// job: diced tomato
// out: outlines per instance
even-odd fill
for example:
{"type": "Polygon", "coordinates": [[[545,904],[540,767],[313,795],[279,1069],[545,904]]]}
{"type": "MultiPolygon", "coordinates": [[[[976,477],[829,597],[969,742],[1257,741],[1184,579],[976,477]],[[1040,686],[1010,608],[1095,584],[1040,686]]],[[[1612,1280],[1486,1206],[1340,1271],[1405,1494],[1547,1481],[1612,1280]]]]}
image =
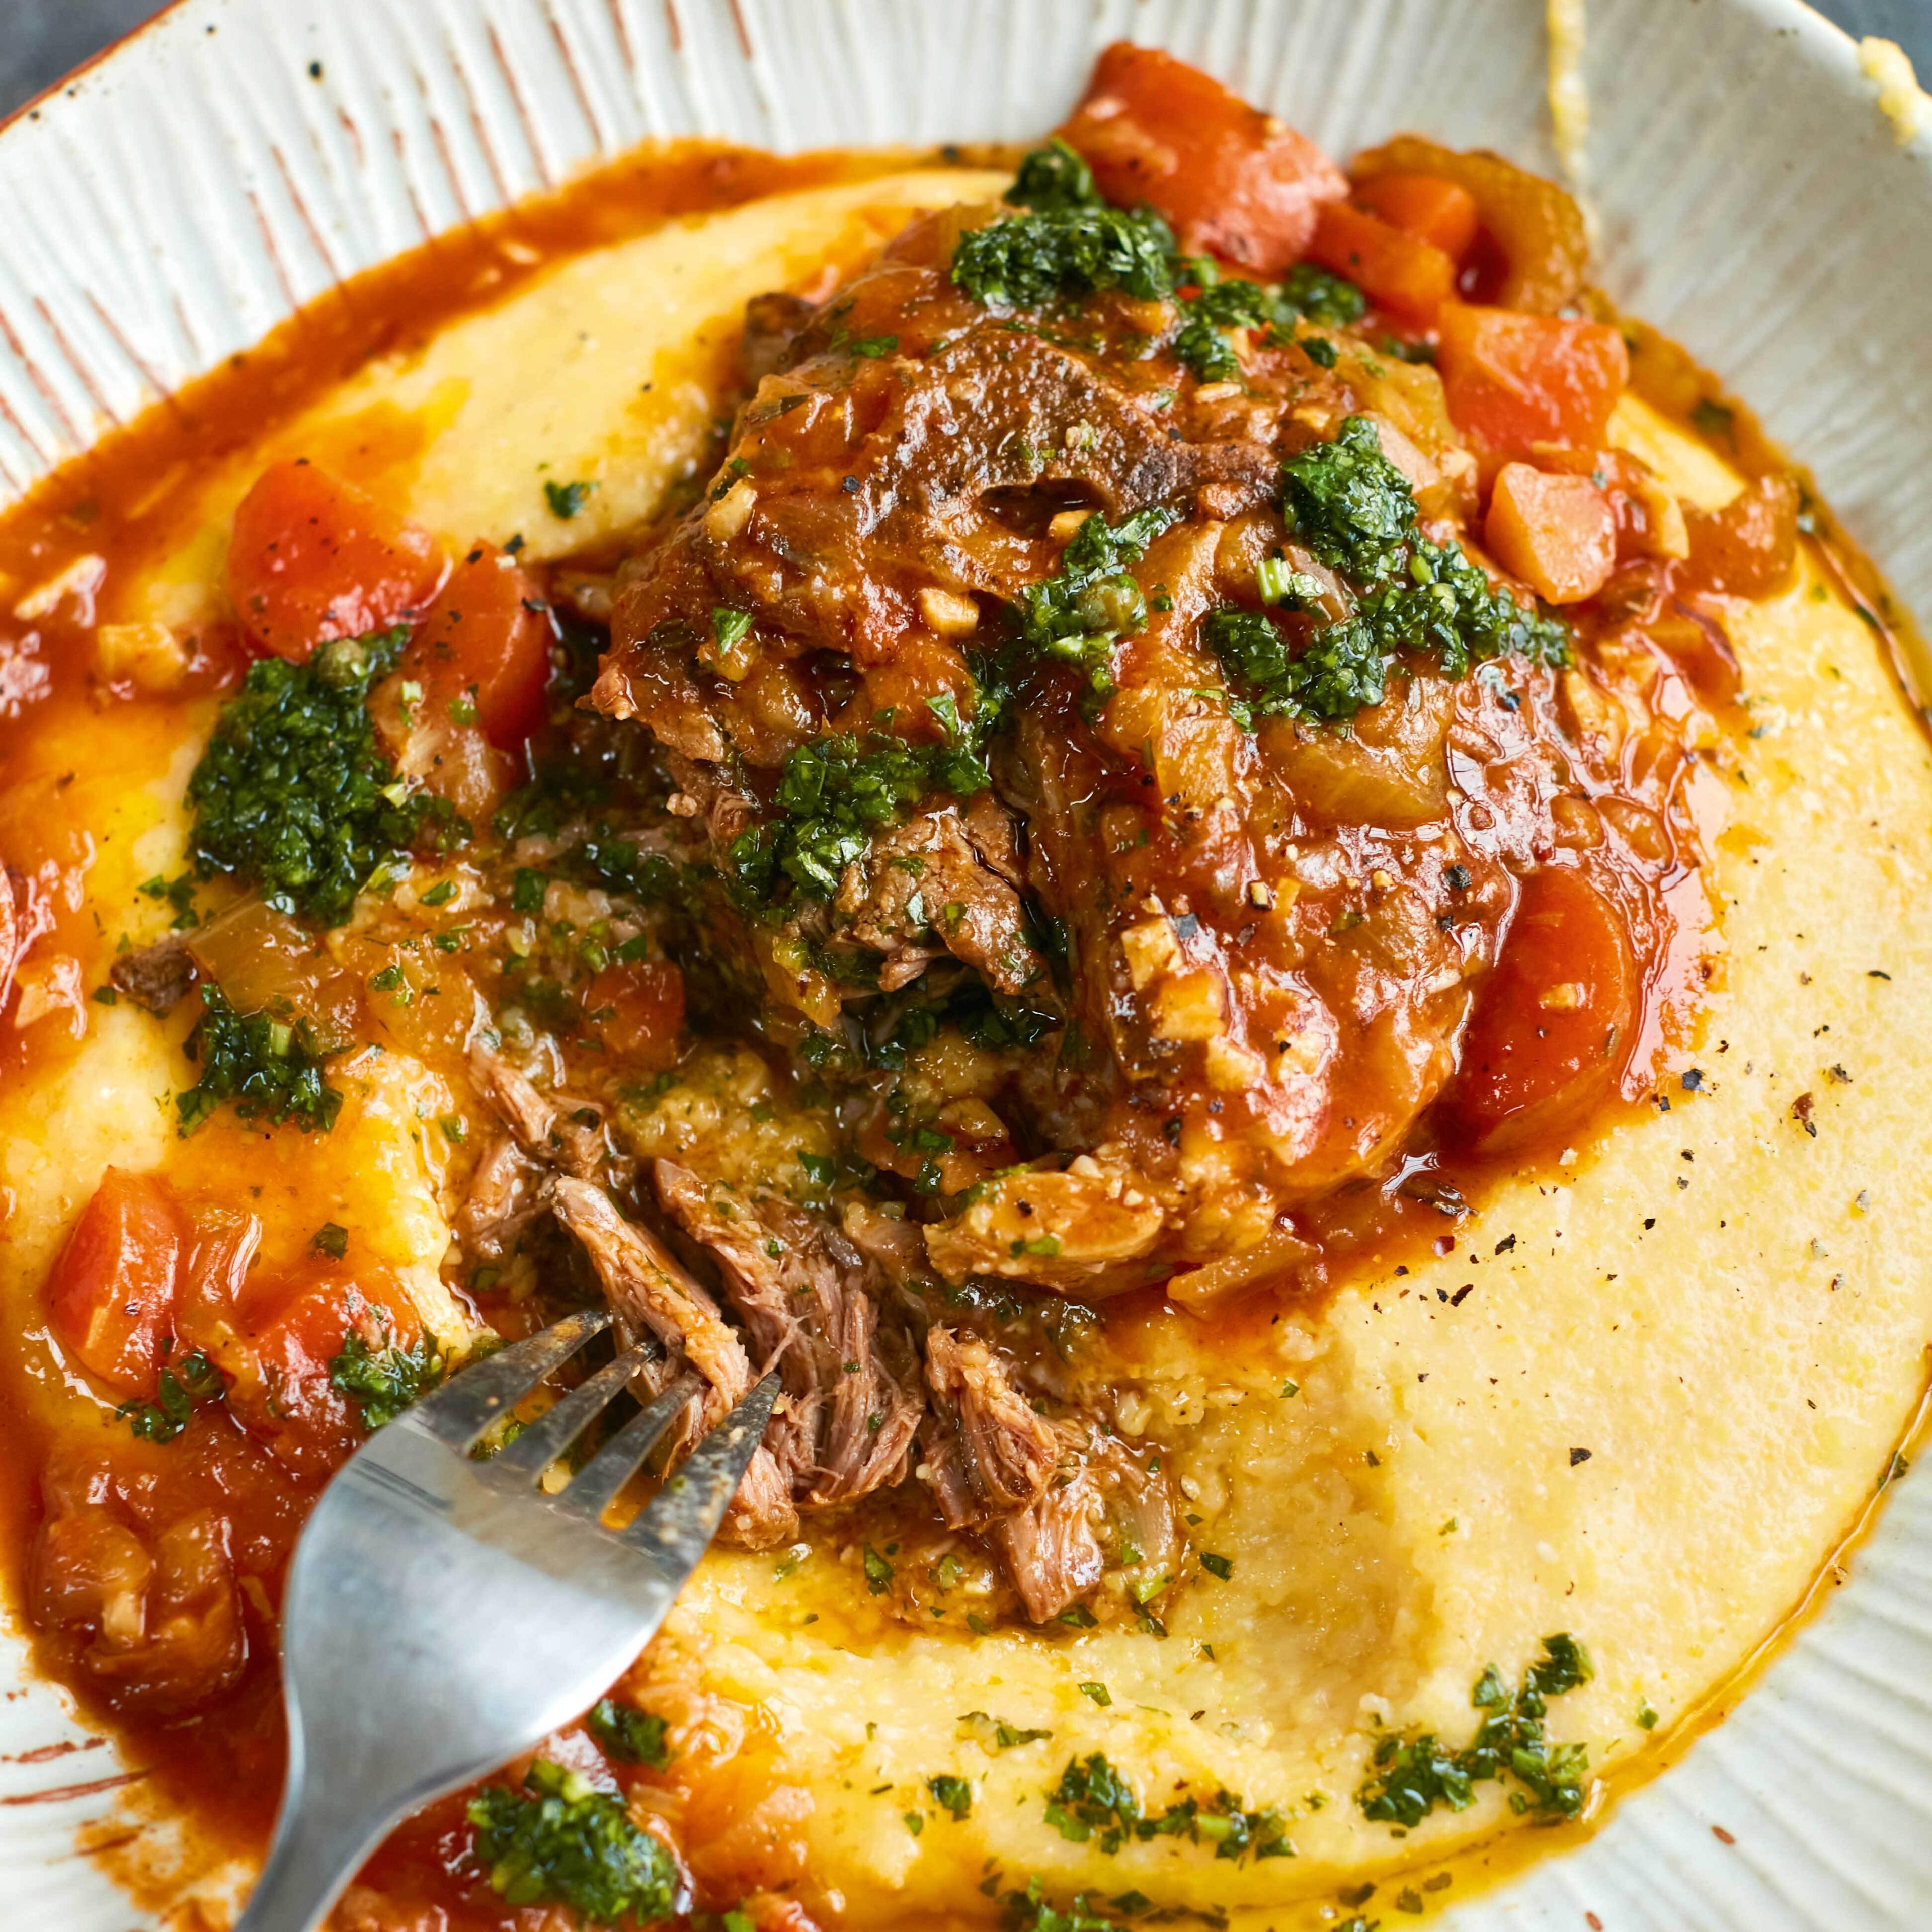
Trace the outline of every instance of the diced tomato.
{"type": "Polygon", "coordinates": [[[1502,470],[1495,484],[1485,526],[1485,544],[1495,560],[1552,604],[1580,602],[1600,591],[1617,562],[1617,518],[1607,495],[1586,476],[1546,473],[1526,464],[1511,463],[1502,470]]]}
{"type": "Polygon", "coordinates": [[[1485,151],[1460,152],[1406,134],[1355,157],[1351,169],[1357,198],[1372,206],[1366,191],[1372,181],[1391,174],[1438,178],[1463,188],[1473,200],[1480,226],[1464,258],[1464,270],[1482,293],[1471,291],[1472,298],[1525,313],[1554,315],[1574,301],[1586,278],[1589,251],[1585,222],[1575,200],[1556,185],[1485,151]]]}
{"type": "Polygon", "coordinates": [[[585,998],[585,1017],[610,1053],[622,1060],[653,1070],[666,1070],[677,1060],[685,1012],[685,994],[681,972],[669,962],[648,961],[606,966],[592,980],[585,998]]]}
{"type": "Polygon", "coordinates": [[[1612,1082],[1628,1053],[1637,991],[1632,950],[1622,917],[1606,898],[1576,871],[1551,868],[1528,879],[1497,967],[1482,988],[1462,1042],[1460,1070],[1448,1098],[1448,1112],[1479,1143],[1496,1145],[1562,1129],[1612,1082]]]}
{"type": "Polygon", "coordinates": [[[1788,580],[1796,560],[1799,500],[1797,484],[1788,476],[1768,475],[1759,478],[1726,504],[1712,512],[1689,512],[1686,518],[1690,556],[1686,582],[1693,586],[1748,597],[1762,597],[1779,588],[1788,580]]]}
{"type": "Polygon", "coordinates": [[[68,1240],[53,1271],[49,1291],[50,1314],[56,1336],[88,1371],[123,1394],[152,1396],[157,1390],[165,1346],[174,1332],[187,1226],[166,1185],[155,1178],[110,1168],[68,1240]]]}
{"type": "Polygon", "coordinates": [[[227,568],[229,594],[255,650],[304,662],[320,642],[369,634],[416,618],[428,607],[446,576],[447,565],[428,534],[386,511],[365,493],[299,460],[273,466],[260,477],[237,508],[227,568]]]}
{"type": "Polygon", "coordinates": [[[1593,447],[1602,444],[1610,413],[1629,376],[1628,352],[1621,333],[1611,326],[1450,302],[1441,308],[1437,362],[1451,417],[1459,430],[1480,450],[1501,457],[1527,457],[1538,442],[1593,447]]]}
{"type": "Polygon", "coordinates": [[[398,666],[401,674],[422,686],[422,706],[447,711],[454,722],[477,722],[492,745],[514,749],[542,718],[552,628],[539,587],[508,554],[493,544],[478,542],[458,562],[423,620],[398,666]]]}
{"type": "Polygon", "coordinates": [[[1376,215],[1342,202],[1324,205],[1309,250],[1310,258],[1360,286],[1376,306],[1404,320],[1420,323],[1430,322],[1454,290],[1455,264],[1449,255],[1426,241],[1418,239],[1376,215]]]}
{"type": "Polygon", "coordinates": [[[1346,178],[1315,145],[1277,118],[1250,106],[1209,76],[1160,50],[1118,41],[1102,52],[1086,95],[1060,133],[1089,162],[1100,190],[1122,205],[1149,204],[1169,221],[1184,252],[1212,254],[1262,275],[1279,274],[1306,251],[1319,207],[1347,194],[1346,178]]]}
{"type": "Polygon", "coordinates": [[[284,1465],[298,1474],[327,1474],[358,1447],[367,1433],[358,1404],[334,1383],[331,1368],[354,1334],[374,1355],[392,1346],[407,1349],[421,1340],[421,1325],[407,1300],[394,1284],[368,1285],[333,1269],[248,1284],[242,1296],[246,1365],[229,1392],[229,1407],[244,1426],[284,1465]]]}
{"type": "Polygon", "coordinates": [[[1438,176],[1394,172],[1381,175],[1356,184],[1352,198],[1358,205],[1408,236],[1432,245],[1459,263],[1468,253],[1476,237],[1479,219],[1476,200],[1466,188],[1438,176]]]}

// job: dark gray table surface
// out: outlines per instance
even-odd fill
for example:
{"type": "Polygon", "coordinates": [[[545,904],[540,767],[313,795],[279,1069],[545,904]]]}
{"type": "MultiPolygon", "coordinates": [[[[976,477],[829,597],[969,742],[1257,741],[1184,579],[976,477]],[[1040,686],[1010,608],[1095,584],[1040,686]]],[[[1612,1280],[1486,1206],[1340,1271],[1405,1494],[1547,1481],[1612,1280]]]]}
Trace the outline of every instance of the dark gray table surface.
{"type": "MultiPolygon", "coordinates": [[[[52,83],[105,44],[160,10],[154,0],[0,0],[0,114],[4,114],[52,83]]],[[[1932,80],[1932,0],[1818,0],[1819,9],[1855,34],[1877,34],[1899,41],[1912,56],[1922,76],[1932,80]]]]}

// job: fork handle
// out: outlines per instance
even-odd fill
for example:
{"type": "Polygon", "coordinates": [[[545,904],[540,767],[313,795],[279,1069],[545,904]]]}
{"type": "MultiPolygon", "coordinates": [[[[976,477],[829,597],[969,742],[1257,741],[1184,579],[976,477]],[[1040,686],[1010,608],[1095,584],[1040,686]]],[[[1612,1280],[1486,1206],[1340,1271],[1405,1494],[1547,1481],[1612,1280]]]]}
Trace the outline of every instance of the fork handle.
{"type": "Polygon", "coordinates": [[[386,1816],[332,1810],[292,1786],[284,1799],[277,1830],[260,1879],[236,1932],[316,1932],[358,1868],[394,1820],[386,1816]]]}

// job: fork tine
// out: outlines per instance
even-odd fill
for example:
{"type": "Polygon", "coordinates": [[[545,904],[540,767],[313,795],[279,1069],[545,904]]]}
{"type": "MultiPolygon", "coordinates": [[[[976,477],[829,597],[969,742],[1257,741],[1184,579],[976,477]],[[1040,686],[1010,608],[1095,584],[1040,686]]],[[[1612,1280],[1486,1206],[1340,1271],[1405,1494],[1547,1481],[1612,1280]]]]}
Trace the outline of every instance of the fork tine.
{"type": "Polygon", "coordinates": [[[780,1384],[776,1372],[767,1375],[740,1401],[622,1533],[620,1540],[656,1559],[681,1579],[694,1568],[704,1555],[764,1437],[780,1384]]]}
{"type": "Polygon", "coordinates": [[[639,1467],[665,1430],[690,1401],[700,1394],[704,1384],[696,1375],[687,1371],[645,1407],[590,1460],[580,1472],[552,1500],[554,1506],[593,1522],[598,1521],[625,1484],[639,1467]]]}
{"type": "Polygon", "coordinates": [[[414,1404],[399,1421],[422,1430],[453,1448],[466,1452],[496,1421],[586,1341],[609,1324],[614,1318],[608,1310],[586,1310],[565,1318],[540,1333],[465,1370],[446,1385],[414,1404]]]}
{"type": "Polygon", "coordinates": [[[572,1390],[490,1460],[481,1474],[492,1486],[513,1488],[534,1484],[638,1372],[662,1357],[664,1351],[653,1337],[617,1358],[572,1390]]]}

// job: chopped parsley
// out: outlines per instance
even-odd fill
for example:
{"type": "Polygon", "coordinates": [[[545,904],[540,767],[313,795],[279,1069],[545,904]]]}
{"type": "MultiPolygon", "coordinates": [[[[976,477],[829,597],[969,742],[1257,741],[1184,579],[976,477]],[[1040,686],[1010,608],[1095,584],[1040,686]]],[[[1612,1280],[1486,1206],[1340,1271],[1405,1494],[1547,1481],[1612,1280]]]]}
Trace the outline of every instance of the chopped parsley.
{"type": "Polygon", "coordinates": [[[971,1738],[990,1751],[1002,1751],[1033,1742],[1051,1739],[1053,1732],[1048,1729],[1018,1726],[978,1709],[964,1714],[958,1721],[961,1737],[971,1738]]]}
{"type": "Polygon", "coordinates": [[[896,1574],[892,1564],[868,1544],[864,1546],[862,1557],[863,1571],[869,1592],[874,1595],[884,1594],[889,1588],[896,1574]]]}
{"type": "Polygon", "coordinates": [[[740,883],[760,899],[767,899],[782,874],[811,898],[828,899],[836,892],[845,868],[863,856],[874,829],[892,821],[926,793],[932,782],[930,761],[920,748],[876,732],[862,739],[850,734],[831,736],[798,746],[787,757],[774,800],[779,817],[741,834],[731,848],[731,865],[740,883]]]}
{"type": "MultiPolygon", "coordinates": [[[[1228,708],[1245,728],[1264,716],[1300,716],[1340,722],[1384,699],[1388,668],[1399,651],[1433,653],[1444,676],[1462,676],[1473,664],[1511,654],[1551,666],[1568,663],[1570,632],[1562,620],[1527,608],[1498,587],[1454,544],[1440,547],[1420,536],[1408,483],[1383,454],[1373,422],[1360,416],[1348,418],[1334,440],[1313,446],[1283,464],[1283,512],[1298,540],[1321,562],[1346,577],[1356,590],[1354,615],[1322,625],[1300,655],[1290,658],[1288,634],[1262,612],[1228,608],[1210,614],[1204,635],[1240,687],[1228,708]]],[[[1268,586],[1292,608],[1312,604],[1313,589],[1298,572],[1271,572],[1268,586]]]]}
{"type": "Polygon", "coordinates": [[[332,926],[346,920],[356,896],[386,862],[396,862],[434,818],[448,822],[448,807],[425,794],[408,795],[378,746],[365,702],[373,683],[393,665],[409,634],[400,628],[369,638],[321,644],[305,664],[268,656],[250,665],[240,694],[224,706],[209,744],[190,780],[187,796],[195,819],[189,854],[199,877],[230,874],[258,884],[270,904],[332,926]]]}
{"type": "Polygon", "coordinates": [[[677,1903],[678,1876],[672,1855],[660,1840],[634,1825],[620,1799],[596,1791],[580,1774],[540,1759],[532,1764],[520,1790],[487,1785],[470,1802],[466,1814],[475,1833],[475,1852],[493,1888],[510,1905],[564,1904],[596,1924],[614,1928],[623,1921],[639,1927],[669,1916],[677,1903]]]}
{"type": "Polygon", "coordinates": [[[1126,211],[1106,205],[1094,186],[1090,168],[1066,143],[1057,141],[1026,156],[1006,200],[1024,211],[966,233],[955,249],[951,278],[972,298],[994,309],[1040,308],[1054,301],[1118,288],[1142,300],[1163,298],[1172,291],[1175,250],[1172,231],[1152,210],[1126,211]]]}
{"type": "Polygon", "coordinates": [[[1012,206],[1037,212],[1097,206],[1102,202],[1088,162],[1064,140],[1056,137],[1024,156],[1004,199],[1012,206]]]}
{"type": "Polygon", "coordinates": [[[1366,312],[1366,298],[1353,284],[1305,263],[1297,265],[1280,284],[1267,284],[1224,275],[1211,258],[1190,258],[1179,272],[1196,286],[1196,293],[1182,297],[1184,316],[1171,345],[1176,357],[1203,382],[1234,379],[1241,375],[1241,366],[1226,332],[1241,326],[1266,332],[1270,341],[1293,340],[1293,324],[1300,317],[1324,327],[1351,326],[1366,312]]]}
{"type": "Polygon", "coordinates": [[[1103,1754],[1070,1762],[1046,1802],[1045,1819],[1070,1843],[1096,1842],[1102,1852],[1112,1855],[1131,1839],[1145,1842],[1157,1837],[1175,1837],[1214,1845],[1216,1858],[1238,1859],[1250,1853],[1258,1859],[1294,1855],[1282,1820],[1275,1810],[1246,1811],[1233,1795],[1222,1790],[1205,1802],[1190,1796],[1156,1815],[1143,1814],[1136,1793],[1103,1754]]]}
{"type": "Polygon", "coordinates": [[[1594,1674],[1587,1653],[1571,1636],[1561,1634],[1544,1639],[1544,1656],[1527,1670],[1521,1688],[1513,1696],[1494,1665],[1487,1668],[1472,1691],[1472,1705],[1485,1713],[1469,1745],[1452,1751],[1430,1732],[1385,1738],[1374,1752],[1372,1774],[1356,1794],[1366,1817],[1413,1829],[1440,1804],[1459,1812],[1474,1802],[1475,1782],[1508,1778],[1520,1787],[1509,1794],[1511,1810],[1549,1817],[1574,1817],[1582,1809],[1589,1774],[1586,1744],[1551,1745],[1544,1734],[1547,1700],[1576,1688],[1594,1674]]]}
{"type": "Polygon", "coordinates": [[[1279,298],[1282,305],[1320,327],[1348,328],[1359,322],[1367,310],[1367,298],[1359,286],[1341,277],[1304,262],[1290,268],[1280,286],[1279,298]]]}
{"type": "Polygon", "coordinates": [[[620,1762],[662,1771],[669,1766],[672,1757],[666,1742],[666,1719],[604,1697],[586,1714],[585,1724],[608,1756],[620,1762]]]}
{"type": "Polygon", "coordinates": [[[391,1341],[373,1351],[360,1335],[351,1332],[328,1366],[332,1386],[356,1401],[364,1426],[372,1431],[387,1425],[440,1381],[447,1369],[447,1360],[434,1337],[425,1334],[406,1348],[391,1341]]]}
{"type": "Polygon", "coordinates": [[[185,1052],[202,1069],[196,1086],[176,1096],[179,1133],[184,1137],[198,1128],[225,1102],[233,1102],[237,1115],[244,1120],[265,1119],[272,1126],[292,1120],[305,1132],[330,1129],[339,1110],[342,1096],[322,1079],[323,1049],[306,1022],[285,1020],[266,1011],[238,1015],[218,985],[205,981],[200,989],[204,1011],[186,1043],[185,1052]]]}
{"type": "Polygon", "coordinates": [[[1045,1896],[1040,1880],[1035,1876],[1024,1893],[1016,1891],[1006,1894],[1005,1923],[1012,1932],[1119,1932],[1119,1919],[1101,1915],[1092,1907],[1099,1902],[1088,1894],[1076,1895],[1064,1910],[1055,1906],[1045,1896]]]}
{"type": "Polygon", "coordinates": [[[579,480],[562,484],[548,480],[542,487],[551,514],[560,520],[571,520],[578,514],[598,485],[594,482],[579,480]]]}
{"type": "Polygon", "coordinates": [[[323,1224],[311,1238],[310,1246],[314,1252],[336,1260],[344,1259],[347,1251],[349,1237],[346,1227],[332,1221],[323,1224]]]}
{"type": "Polygon", "coordinates": [[[1018,614],[1022,641],[1036,650],[1073,664],[1084,672],[1094,695],[1103,699],[1114,690],[1111,649],[1116,639],[1140,630],[1148,620],[1145,597],[1125,567],[1139,560],[1150,544],[1177,520],[1177,512],[1161,506],[1136,511],[1112,526],[1098,513],[1088,517],[1066,544],[1056,575],[1026,586],[1019,595],[1018,614]]]}
{"type": "Polygon", "coordinates": [[[928,1778],[926,1784],[935,1802],[949,1812],[956,1821],[964,1820],[970,1812],[972,1801],[971,1788],[967,1779],[954,1774],[940,1774],[928,1778]]]}
{"type": "Polygon", "coordinates": [[[968,796],[987,788],[992,778],[981,748],[998,708],[983,693],[971,720],[962,720],[950,694],[929,701],[929,708],[948,735],[940,746],[916,746],[882,732],[830,736],[801,745],[788,755],[773,798],[774,816],[740,835],[730,848],[728,864],[741,904],[770,906],[775,890],[787,881],[808,898],[832,898],[847,867],[863,856],[874,830],[896,820],[906,809],[935,790],[968,796]]]}
{"type": "Polygon", "coordinates": [[[128,1401],[117,1407],[116,1416],[128,1421],[136,1437],[157,1443],[167,1443],[178,1436],[187,1426],[195,1406],[224,1398],[226,1386],[212,1361],[199,1349],[184,1355],[177,1364],[162,1369],[154,1402],[128,1401]]]}

